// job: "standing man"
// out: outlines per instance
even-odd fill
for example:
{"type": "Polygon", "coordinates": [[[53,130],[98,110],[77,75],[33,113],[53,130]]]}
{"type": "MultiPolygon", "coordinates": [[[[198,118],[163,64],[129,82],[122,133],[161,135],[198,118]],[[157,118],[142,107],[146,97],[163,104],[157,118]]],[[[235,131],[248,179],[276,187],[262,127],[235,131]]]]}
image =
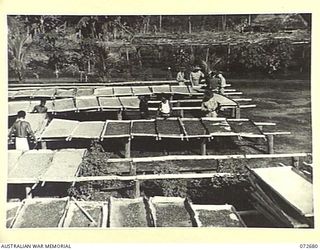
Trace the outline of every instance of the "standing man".
{"type": "Polygon", "coordinates": [[[41,99],[40,104],[35,106],[34,107],[32,111],[32,113],[47,113],[47,109],[48,110],[46,106],[44,105],[46,105],[46,101],[45,99],[41,99]]]}
{"type": "Polygon", "coordinates": [[[201,72],[201,68],[198,66],[196,66],[190,74],[190,79],[191,85],[192,87],[197,86],[199,86],[201,78],[204,78],[204,74],[201,72]]]}
{"type": "Polygon", "coordinates": [[[139,105],[140,117],[143,119],[147,119],[149,118],[149,114],[148,105],[149,96],[143,96],[139,97],[140,100],[139,105]]]}
{"type": "Polygon", "coordinates": [[[218,90],[218,91],[220,94],[224,94],[224,89],[226,86],[226,80],[220,71],[218,75],[217,75],[220,80],[220,84],[218,90]]]}
{"type": "Polygon", "coordinates": [[[24,151],[29,150],[28,136],[29,136],[34,139],[35,139],[35,137],[29,122],[25,121],[25,117],[26,115],[25,111],[20,111],[19,110],[17,119],[14,123],[9,132],[9,141],[12,141],[12,137],[14,134],[16,138],[15,141],[15,145],[17,150],[21,150],[24,151]]]}
{"type": "Polygon", "coordinates": [[[185,83],[185,79],[186,81],[185,77],[185,73],[184,72],[185,68],[184,67],[180,67],[179,70],[178,74],[177,72],[177,76],[176,80],[177,80],[179,85],[184,85],[185,83]]]}

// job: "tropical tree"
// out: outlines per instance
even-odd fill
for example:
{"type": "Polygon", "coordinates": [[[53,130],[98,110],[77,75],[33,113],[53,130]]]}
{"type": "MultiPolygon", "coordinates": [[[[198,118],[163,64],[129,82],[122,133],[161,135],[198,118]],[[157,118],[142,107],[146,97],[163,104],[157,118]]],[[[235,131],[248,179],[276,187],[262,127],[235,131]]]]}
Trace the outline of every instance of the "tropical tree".
{"type": "Polygon", "coordinates": [[[29,48],[32,42],[32,38],[31,34],[26,31],[25,26],[23,22],[19,21],[19,17],[14,17],[8,16],[8,24],[9,28],[8,33],[8,51],[9,67],[14,70],[20,82],[24,79],[24,71],[26,68],[26,62],[25,58],[29,48]]]}

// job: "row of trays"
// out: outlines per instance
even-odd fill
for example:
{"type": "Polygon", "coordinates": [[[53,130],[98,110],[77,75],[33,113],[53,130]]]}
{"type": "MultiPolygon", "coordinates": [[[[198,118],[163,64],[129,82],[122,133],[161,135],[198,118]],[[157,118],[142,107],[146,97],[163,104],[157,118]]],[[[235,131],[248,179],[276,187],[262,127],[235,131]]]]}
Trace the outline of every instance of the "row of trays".
{"type": "Polygon", "coordinates": [[[60,88],[42,88],[36,89],[14,90],[9,90],[8,95],[9,99],[22,98],[50,98],[48,99],[82,96],[107,96],[111,97],[116,96],[132,96],[159,94],[164,93],[169,94],[192,95],[202,93],[200,88],[193,88],[189,86],[169,85],[160,85],[156,86],[135,86],[111,87],[89,88],[74,88],[66,89],[60,88]]]}
{"type": "Polygon", "coordinates": [[[120,227],[222,227],[245,227],[245,225],[233,206],[229,205],[194,205],[185,198],[156,196],[148,199],[142,197],[134,199],[124,198],[113,198],[112,196],[108,202],[78,201],[68,198],[43,198],[27,199],[22,202],[11,202],[7,203],[7,228],[17,228],[82,227],[109,227],[113,228],[120,227]]]}
{"type": "Polygon", "coordinates": [[[221,118],[174,118],[160,119],[140,120],[108,120],[104,122],[98,121],[83,122],[60,119],[53,119],[49,125],[44,130],[40,137],[43,139],[58,138],[69,138],[66,140],[70,140],[73,138],[88,138],[97,139],[112,138],[157,137],[158,139],[165,138],[194,138],[218,136],[224,136],[263,137],[261,130],[249,119],[236,120],[221,118]]]}

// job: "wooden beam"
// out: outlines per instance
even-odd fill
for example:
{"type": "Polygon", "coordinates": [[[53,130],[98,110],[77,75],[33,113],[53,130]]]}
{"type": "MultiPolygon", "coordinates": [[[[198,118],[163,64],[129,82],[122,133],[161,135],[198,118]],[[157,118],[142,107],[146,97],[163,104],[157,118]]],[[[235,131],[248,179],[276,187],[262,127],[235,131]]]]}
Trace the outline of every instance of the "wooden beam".
{"type": "Polygon", "coordinates": [[[257,126],[275,126],[276,124],[277,123],[269,122],[255,122],[253,123],[257,126]]]}
{"type": "Polygon", "coordinates": [[[144,180],[177,179],[188,179],[211,178],[216,177],[231,176],[229,177],[234,176],[234,174],[228,173],[186,173],[182,174],[152,174],[148,175],[124,176],[112,175],[100,176],[96,176],[74,177],[70,177],[62,179],[63,178],[53,178],[55,177],[46,178],[45,182],[80,182],[95,181],[112,180],[127,181],[144,180]]]}
{"type": "Polygon", "coordinates": [[[146,162],[161,161],[184,160],[215,160],[238,159],[254,159],[277,158],[283,158],[300,157],[304,157],[311,156],[311,153],[289,153],[285,154],[255,154],[249,155],[251,154],[245,155],[246,154],[232,155],[207,155],[203,156],[197,155],[174,155],[164,156],[150,157],[128,158],[127,159],[123,158],[114,158],[108,159],[108,162],[113,162],[111,163],[120,162],[127,162],[131,161],[135,163],[136,162],[146,162]]]}
{"type": "Polygon", "coordinates": [[[291,133],[292,132],[284,131],[277,131],[275,132],[264,132],[265,135],[290,135],[291,133]]]}
{"type": "Polygon", "coordinates": [[[254,108],[257,106],[254,104],[247,104],[245,105],[239,105],[239,108],[243,108],[241,109],[246,108],[254,108]]]}
{"type": "Polygon", "coordinates": [[[241,95],[244,93],[242,92],[228,92],[226,93],[223,94],[227,96],[232,95],[241,95]]]}

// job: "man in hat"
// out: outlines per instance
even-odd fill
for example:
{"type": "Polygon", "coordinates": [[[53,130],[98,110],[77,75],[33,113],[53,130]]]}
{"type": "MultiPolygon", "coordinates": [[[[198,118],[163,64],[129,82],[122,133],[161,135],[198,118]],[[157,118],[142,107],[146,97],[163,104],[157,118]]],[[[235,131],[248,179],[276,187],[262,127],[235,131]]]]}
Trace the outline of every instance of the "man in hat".
{"type": "Polygon", "coordinates": [[[204,97],[201,106],[201,110],[204,114],[207,117],[217,118],[217,112],[219,111],[220,107],[219,103],[216,100],[214,96],[214,94],[211,90],[207,90],[204,95],[204,97]]]}
{"type": "Polygon", "coordinates": [[[180,85],[184,85],[185,83],[185,79],[186,81],[185,77],[185,73],[184,72],[185,68],[184,67],[180,67],[179,70],[179,72],[177,74],[177,78],[176,78],[179,84],[180,85]]]}
{"type": "Polygon", "coordinates": [[[191,85],[192,87],[196,86],[200,86],[199,85],[201,78],[204,78],[204,74],[201,72],[201,68],[199,66],[195,66],[193,70],[190,74],[190,79],[191,85]]]}
{"type": "Polygon", "coordinates": [[[28,136],[29,136],[34,139],[35,139],[35,137],[29,122],[25,121],[26,112],[24,111],[20,111],[19,110],[17,119],[14,123],[9,132],[9,141],[13,141],[12,140],[13,135],[15,135],[15,145],[17,150],[21,150],[24,151],[29,150],[28,136]]]}

